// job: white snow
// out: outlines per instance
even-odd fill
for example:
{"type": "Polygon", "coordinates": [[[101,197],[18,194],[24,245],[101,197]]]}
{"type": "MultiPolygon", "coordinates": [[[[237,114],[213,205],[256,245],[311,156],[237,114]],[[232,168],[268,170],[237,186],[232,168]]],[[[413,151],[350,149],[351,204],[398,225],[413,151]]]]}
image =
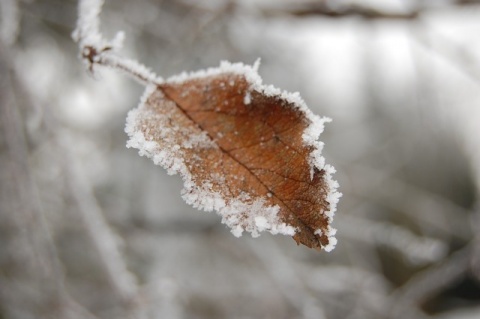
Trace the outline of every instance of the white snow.
{"type": "Polygon", "coordinates": [[[183,176],[185,183],[182,192],[182,198],[189,204],[196,208],[206,211],[217,211],[222,217],[222,223],[228,226],[236,237],[240,237],[244,231],[251,233],[252,237],[258,237],[262,231],[267,231],[273,234],[295,235],[295,228],[286,224],[281,222],[278,216],[279,206],[268,206],[264,199],[256,199],[252,202],[248,195],[244,194],[235,198],[226,198],[221,194],[212,190],[208,182],[199,187],[192,181],[191,176],[188,174],[183,176]]]}
{"type": "Polygon", "coordinates": [[[131,76],[142,84],[160,83],[164,80],[160,77],[157,77],[157,75],[144,65],[133,59],[129,59],[124,57],[117,56],[111,52],[107,51],[102,53],[95,57],[95,58],[99,60],[95,62],[102,62],[103,65],[123,71],[127,75],[131,76]]]}
{"type": "Polygon", "coordinates": [[[245,105],[249,105],[251,102],[251,93],[248,91],[247,91],[244,97],[244,101],[243,101],[245,105]]]}
{"type": "Polygon", "coordinates": [[[86,45],[90,45],[94,47],[102,47],[106,44],[100,33],[99,28],[100,23],[99,19],[99,15],[104,2],[103,0],[83,0],[79,2],[79,8],[78,6],[79,16],[77,22],[77,27],[74,31],[72,35],[75,41],[80,42],[80,47],[85,47],[86,45]]]}
{"type": "MultiPolygon", "coordinates": [[[[323,247],[324,250],[328,252],[332,251],[335,247],[337,243],[337,239],[334,237],[337,232],[337,229],[333,228],[329,225],[327,228],[327,232],[329,239],[329,243],[327,246],[323,247]]],[[[318,229],[313,233],[320,235],[324,234],[322,233],[324,232],[320,229],[318,229]]]]}
{"type": "Polygon", "coordinates": [[[191,134],[188,139],[182,143],[182,147],[187,148],[216,148],[217,144],[209,138],[207,132],[203,132],[199,134],[191,134]]]}

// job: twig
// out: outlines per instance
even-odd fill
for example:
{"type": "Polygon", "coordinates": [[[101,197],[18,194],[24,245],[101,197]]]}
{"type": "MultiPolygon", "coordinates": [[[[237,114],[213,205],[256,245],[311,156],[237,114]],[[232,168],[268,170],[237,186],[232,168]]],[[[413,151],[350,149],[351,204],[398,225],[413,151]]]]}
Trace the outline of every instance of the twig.
{"type": "Polygon", "coordinates": [[[65,168],[69,175],[69,187],[79,209],[81,219],[88,234],[97,252],[106,275],[115,292],[123,302],[125,307],[128,311],[125,318],[144,318],[143,309],[140,299],[139,287],[134,276],[129,270],[119,248],[120,238],[112,231],[104,217],[101,209],[92,191],[92,187],[84,175],[80,172],[79,165],[74,157],[70,154],[66,145],[62,145],[66,155],[65,168]]]}
{"type": "MultiPolygon", "coordinates": [[[[77,203],[84,225],[97,251],[106,274],[113,288],[120,297],[133,312],[128,316],[133,318],[142,317],[142,309],[138,305],[139,290],[134,276],[128,271],[126,263],[119,249],[119,240],[109,226],[87,180],[79,170],[79,166],[74,157],[69,154],[66,146],[68,162],[65,166],[70,176],[69,180],[71,191],[77,203]]],[[[124,36],[123,32],[119,32],[112,40],[106,40],[99,31],[100,23],[99,17],[104,1],[100,0],[79,0],[79,13],[76,30],[72,34],[73,39],[79,43],[80,55],[90,72],[94,74],[97,65],[109,67],[123,71],[141,83],[146,84],[157,81],[156,75],[143,65],[135,61],[121,56],[116,53],[122,46],[124,36]]]]}
{"type": "Polygon", "coordinates": [[[367,243],[371,245],[385,246],[393,249],[405,256],[411,264],[418,265],[426,264],[432,262],[437,261],[443,258],[447,251],[446,245],[442,240],[416,235],[406,228],[385,222],[380,222],[361,218],[352,213],[349,217],[338,216],[336,221],[342,231],[343,236],[353,240],[367,243]]]}
{"type": "MultiPolygon", "coordinates": [[[[5,153],[5,159],[0,161],[8,173],[6,181],[0,180],[0,193],[6,192],[0,198],[0,215],[5,213],[7,222],[12,218],[12,223],[16,229],[11,233],[12,241],[25,241],[21,247],[17,242],[14,255],[11,257],[20,270],[17,279],[13,277],[11,282],[20,279],[20,276],[28,276],[30,289],[38,288],[38,295],[47,295],[59,306],[51,311],[60,317],[69,319],[82,318],[94,319],[96,318],[72,298],[65,283],[66,277],[51,230],[51,226],[48,221],[39,192],[39,187],[36,179],[29,164],[30,153],[19,103],[15,97],[18,88],[11,71],[7,70],[0,81],[0,89],[4,94],[0,98],[0,146],[4,141],[5,153]]],[[[9,58],[12,54],[4,51],[0,53],[0,70],[5,65],[13,65],[9,58]]],[[[0,285],[0,295],[7,292],[13,296],[18,288],[0,285]]],[[[21,286],[25,278],[23,278],[13,286],[21,286]]],[[[27,105],[31,107],[30,99],[27,95],[27,105]]],[[[26,304],[21,303],[13,306],[14,308],[26,304]]]]}
{"type": "Polygon", "coordinates": [[[469,270],[472,247],[473,246],[469,245],[451,256],[442,263],[412,277],[407,283],[392,294],[393,306],[391,318],[418,318],[419,312],[414,315],[406,313],[405,309],[417,309],[420,304],[431,296],[460,279],[469,270]]]}
{"type": "Polygon", "coordinates": [[[339,7],[330,5],[324,1],[319,2],[317,1],[306,5],[289,8],[286,9],[286,12],[295,16],[299,16],[320,15],[335,18],[354,16],[359,16],[363,18],[371,20],[378,19],[412,20],[417,18],[420,13],[419,9],[406,12],[391,12],[383,11],[370,7],[358,5],[342,6],[339,7]]]}
{"type": "Polygon", "coordinates": [[[388,174],[384,176],[380,170],[361,165],[351,165],[349,172],[353,177],[352,182],[359,181],[358,185],[354,184],[354,194],[360,196],[370,198],[371,194],[376,194],[375,201],[382,205],[396,209],[401,208],[404,213],[413,217],[419,222],[419,226],[428,229],[433,229],[451,237],[466,240],[470,240],[470,234],[464,230],[469,228],[467,220],[458,218],[458,216],[466,216],[469,212],[468,210],[443,197],[434,194],[424,189],[398,179],[388,174]],[[408,197],[408,202],[403,199],[408,197]],[[368,184],[363,182],[368,180],[368,184]],[[418,213],[421,210],[422,214],[418,213]]]}
{"type": "Polygon", "coordinates": [[[100,24],[99,17],[104,1],[102,0],[79,0],[79,14],[76,28],[72,35],[73,39],[79,44],[80,56],[86,65],[86,68],[93,74],[95,74],[96,66],[105,66],[121,70],[139,82],[144,85],[151,83],[158,83],[162,81],[152,71],[142,64],[134,60],[123,57],[117,53],[122,46],[124,38],[124,32],[118,32],[112,40],[106,40],[100,32],[100,24]]]}
{"type": "Polygon", "coordinates": [[[266,273],[278,287],[279,291],[290,304],[300,313],[306,318],[310,317],[309,315],[313,309],[317,319],[324,317],[322,304],[312,294],[306,287],[307,286],[302,275],[297,272],[291,261],[283,253],[279,251],[277,245],[270,239],[268,250],[269,254],[268,256],[263,252],[259,246],[251,241],[247,241],[253,255],[261,262],[265,269],[266,273]]]}
{"type": "MultiPolygon", "coordinates": [[[[356,3],[337,3],[337,1],[325,1],[312,0],[314,1],[303,3],[283,6],[279,8],[272,8],[260,9],[265,15],[270,16],[286,14],[299,17],[312,16],[323,16],[331,18],[342,18],[354,16],[360,17],[367,20],[377,20],[381,19],[413,21],[417,19],[426,12],[438,9],[438,6],[426,5],[419,4],[415,7],[408,10],[403,10],[389,11],[364,4],[356,3]]],[[[478,5],[480,1],[476,0],[458,0],[441,6],[447,9],[449,8],[468,5],[478,5]]]]}
{"type": "Polygon", "coordinates": [[[466,49],[469,48],[458,43],[453,39],[441,34],[435,30],[433,26],[429,26],[426,21],[418,21],[418,28],[412,32],[412,39],[416,41],[419,45],[429,52],[437,56],[461,72],[475,83],[480,86],[480,70],[468,59],[464,59],[471,53],[466,49]],[[436,40],[441,44],[433,46],[430,40],[436,40]]]}

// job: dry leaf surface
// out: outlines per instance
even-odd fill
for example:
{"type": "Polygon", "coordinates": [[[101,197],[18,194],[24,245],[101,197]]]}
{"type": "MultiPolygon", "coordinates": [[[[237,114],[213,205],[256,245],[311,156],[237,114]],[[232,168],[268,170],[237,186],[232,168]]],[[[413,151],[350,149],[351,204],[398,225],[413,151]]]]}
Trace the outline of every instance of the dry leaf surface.
{"type": "Polygon", "coordinates": [[[322,146],[318,139],[326,119],[321,119],[310,112],[298,95],[282,92],[272,87],[263,86],[255,68],[239,64],[224,63],[221,67],[189,75],[183,75],[147,89],[140,106],[129,114],[126,130],[130,137],[128,146],[138,148],[141,155],[145,155],[168,170],[170,174],[180,173],[184,181],[183,199],[195,207],[208,211],[215,210],[222,216],[222,222],[228,225],[237,237],[244,231],[250,232],[257,237],[261,231],[291,235],[297,242],[313,248],[331,250],[335,246],[334,229],[330,226],[334,210],[340,194],[336,191],[337,183],[331,179],[332,167],[325,164],[320,154],[322,146]]]}

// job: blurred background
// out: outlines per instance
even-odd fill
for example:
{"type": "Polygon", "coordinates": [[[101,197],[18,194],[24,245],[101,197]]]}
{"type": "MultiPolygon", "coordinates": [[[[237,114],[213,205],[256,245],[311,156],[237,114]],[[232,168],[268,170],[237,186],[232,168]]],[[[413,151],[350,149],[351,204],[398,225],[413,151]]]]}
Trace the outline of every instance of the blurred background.
{"type": "Polygon", "coordinates": [[[470,0],[214,0],[107,0],[101,16],[102,31],[108,39],[122,29],[127,35],[122,54],[142,62],[162,77],[219,65],[221,60],[251,64],[261,57],[260,73],[265,83],[300,94],[316,114],[333,118],[321,137],[327,162],[335,166],[342,196],[334,222],[339,243],[332,253],[318,252],[296,244],[290,237],[265,234],[258,238],[232,236],[216,214],[197,211],[180,200],[181,181],[126,147],[125,116],[137,104],[144,88],[120,72],[103,68],[96,79],[88,75],[78,57],[78,47],[70,38],[78,17],[76,0],[0,0],[0,319],[47,318],[332,318],[480,318],[480,57],[480,1],[470,0]]]}

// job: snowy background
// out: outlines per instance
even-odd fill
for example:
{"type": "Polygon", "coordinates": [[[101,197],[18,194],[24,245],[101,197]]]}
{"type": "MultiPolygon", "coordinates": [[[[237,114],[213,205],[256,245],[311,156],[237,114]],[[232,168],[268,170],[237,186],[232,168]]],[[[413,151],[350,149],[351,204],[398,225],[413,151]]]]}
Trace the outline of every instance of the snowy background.
{"type": "Polygon", "coordinates": [[[84,70],[71,34],[76,25],[77,3],[72,0],[0,0],[0,319],[35,318],[346,318],[480,318],[480,2],[472,0],[386,0],[380,1],[212,0],[107,0],[101,16],[103,34],[109,38],[122,29],[127,34],[123,55],[139,60],[162,77],[219,65],[221,60],[252,64],[260,57],[263,82],[301,95],[315,114],[332,118],[321,138],[325,143],[324,156],[338,171],[335,175],[343,194],[334,221],[339,242],[334,252],[319,252],[297,245],[289,236],[234,237],[215,214],[197,211],[180,200],[181,181],[126,147],[125,120],[128,111],[137,106],[144,88],[120,72],[104,68],[95,80],[84,70]]]}

